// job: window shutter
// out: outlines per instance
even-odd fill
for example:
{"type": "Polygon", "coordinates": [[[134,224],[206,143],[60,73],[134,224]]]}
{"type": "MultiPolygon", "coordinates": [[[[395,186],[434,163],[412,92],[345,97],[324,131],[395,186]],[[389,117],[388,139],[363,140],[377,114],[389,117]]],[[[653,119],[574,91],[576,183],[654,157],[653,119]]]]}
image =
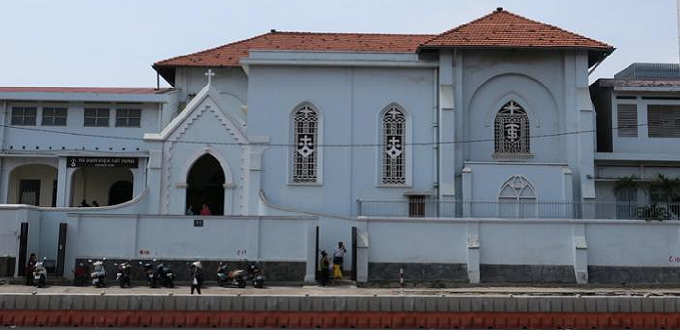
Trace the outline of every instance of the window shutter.
{"type": "Polygon", "coordinates": [[[648,105],[648,127],[649,137],[672,138],[680,137],[680,106],[670,105],[648,105]]]}
{"type": "Polygon", "coordinates": [[[662,107],[657,105],[648,105],[648,137],[664,137],[663,130],[663,114],[662,107]]]}
{"type": "Polygon", "coordinates": [[[618,132],[618,137],[638,137],[637,118],[637,106],[633,104],[619,104],[617,110],[618,132]]]}

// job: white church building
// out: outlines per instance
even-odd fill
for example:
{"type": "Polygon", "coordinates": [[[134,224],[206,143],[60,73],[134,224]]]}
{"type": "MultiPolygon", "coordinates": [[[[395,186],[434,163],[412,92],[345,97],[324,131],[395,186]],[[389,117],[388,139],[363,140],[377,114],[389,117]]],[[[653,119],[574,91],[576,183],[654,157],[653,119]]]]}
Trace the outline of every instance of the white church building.
{"type": "MultiPolygon", "coordinates": [[[[27,253],[36,252],[54,263],[57,275],[67,275],[78,260],[103,256],[111,259],[222,260],[258,260],[274,280],[314,280],[318,250],[332,251],[339,240],[349,246],[345,266],[358,281],[395,279],[399,268],[422,280],[477,282],[588,282],[589,276],[603,282],[616,282],[607,269],[642,268],[630,278],[654,283],[645,274],[668,266],[666,254],[680,253],[675,245],[663,251],[649,246],[663,261],[637,260],[618,243],[595,239],[612,229],[620,239],[637,231],[636,239],[648,238],[671,224],[652,225],[619,211],[617,200],[598,201],[599,195],[614,196],[613,180],[599,180],[601,165],[621,160],[602,154],[596,136],[600,123],[591,100],[589,72],[614,51],[613,46],[499,9],[486,16],[435,35],[290,32],[273,31],[215,48],[156,62],[152,67],[172,88],[0,88],[0,225],[0,251],[23,262],[27,253]]],[[[632,253],[644,256],[644,248],[632,253]]]]}

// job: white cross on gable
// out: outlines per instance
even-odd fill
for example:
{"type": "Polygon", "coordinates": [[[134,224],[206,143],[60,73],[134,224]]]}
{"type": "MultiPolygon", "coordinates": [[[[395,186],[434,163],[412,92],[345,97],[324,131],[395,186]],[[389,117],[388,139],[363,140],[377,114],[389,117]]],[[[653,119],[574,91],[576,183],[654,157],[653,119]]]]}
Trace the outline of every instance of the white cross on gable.
{"type": "Polygon", "coordinates": [[[208,69],[208,70],[205,74],[208,78],[208,84],[211,84],[211,78],[216,75],[215,74],[212,70],[213,69],[208,69]]]}

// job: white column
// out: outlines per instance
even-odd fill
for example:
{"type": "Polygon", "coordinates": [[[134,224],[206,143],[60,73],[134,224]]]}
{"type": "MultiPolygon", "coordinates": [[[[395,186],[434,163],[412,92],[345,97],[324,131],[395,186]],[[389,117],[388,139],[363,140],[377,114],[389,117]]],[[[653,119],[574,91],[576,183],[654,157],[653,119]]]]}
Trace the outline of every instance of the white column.
{"type": "MultiPolygon", "coordinates": [[[[162,179],[162,158],[163,152],[159,149],[163,146],[159,142],[158,146],[159,150],[149,150],[149,157],[147,167],[147,185],[149,189],[148,201],[148,214],[160,214],[162,179]]],[[[184,212],[180,213],[184,215],[184,212]]]]}
{"type": "Polygon", "coordinates": [[[472,169],[467,166],[462,169],[462,188],[463,200],[462,198],[463,206],[463,217],[472,217],[472,204],[473,200],[472,191],[472,169]]]}
{"type": "Polygon", "coordinates": [[[307,242],[306,247],[307,251],[306,270],[304,281],[308,283],[314,283],[316,276],[316,271],[315,267],[317,258],[315,242],[316,236],[316,227],[318,223],[318,220],[314,221],[307,221],[307,242]]]}
{"type": "Polygon", "coordinates": [[[133,198],[136,197],[143,192],[146,187],[146,168],[147,158],[139,158],[138,165],[137,169],[132,169],[133,177],[133,198]]]}
{"type": "Polygon", "coordinates": [[[481,246],[480,241],[480,237],[479,222],[468,222],[466,227],[467,231],[467,269],[469,281],[471,283],[480,283],[481,274],[480,269],[480,248],[481,246]]]}
{"type": "Polygon", "coordinates": [[[69,200],[68,191],[67,187],[70,185],[68,172],[69,170],[67,166],[67,157],[61,156],[58,160],[57,186],[57,192],[56,207],[68,207],[69,200]]]}
{"type": "MultiPolygon", "coordinates": [[[[454,109],[455,101],[455,91],[453,57],[452,51],[441,51],[439,62],[439,84],[438,88],[439,98],[439,142],[451,142],[455,140],[455,113],[454,109]]],[[[455,197],[455,145],[451,143],[439,145],[439,183],[439,198],[443,199],[455,197]]]]}

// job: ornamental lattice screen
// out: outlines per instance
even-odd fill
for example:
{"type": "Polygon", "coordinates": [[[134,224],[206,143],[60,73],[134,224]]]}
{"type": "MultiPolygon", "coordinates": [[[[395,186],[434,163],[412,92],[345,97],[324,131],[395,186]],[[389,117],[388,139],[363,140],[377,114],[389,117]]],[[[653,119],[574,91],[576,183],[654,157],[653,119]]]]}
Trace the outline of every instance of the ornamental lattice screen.
{"type": "Polygon", "coordinates": [[[382,161],[382,184],[391,185],[398,185],[406,183],[405,158],[406,156],[404,142],[405,141],[406,119],[404,113],[396,107],[391,107],[382,117],[382,139],[383,144],[382,161]]]}
{"type": "Polygon", "coordinates": [[[296,183],[313,183],[317,182],[318,165],[317,156],[317,148],[319,120],[318,115],[315,110],[308,106],[303,106],[295,112],[294,119],[294,142],[295,146],[293,149],[293,170],[292,181],[296,183]]]}
{"type": "Polygon", "coordinates": [[[522,107],[512,100],[504,105],[498,113],[495,119],[494,131],[494,137],[495,144],[494,152],[499,155],[526,154],[530,154],[530,137],[528,116],[522,107]]]}

